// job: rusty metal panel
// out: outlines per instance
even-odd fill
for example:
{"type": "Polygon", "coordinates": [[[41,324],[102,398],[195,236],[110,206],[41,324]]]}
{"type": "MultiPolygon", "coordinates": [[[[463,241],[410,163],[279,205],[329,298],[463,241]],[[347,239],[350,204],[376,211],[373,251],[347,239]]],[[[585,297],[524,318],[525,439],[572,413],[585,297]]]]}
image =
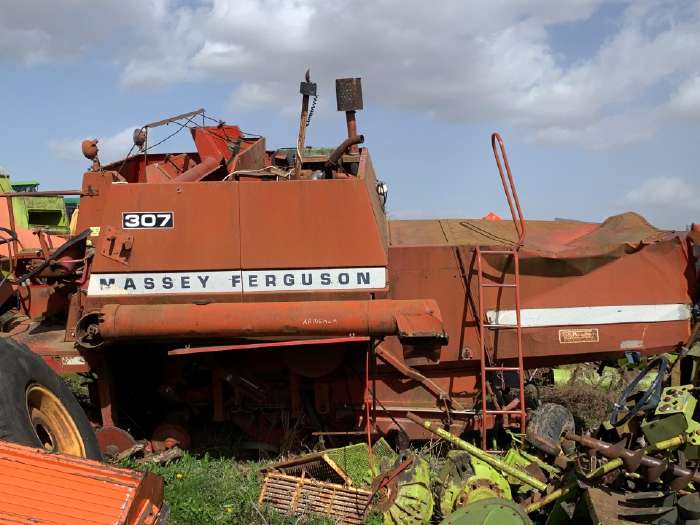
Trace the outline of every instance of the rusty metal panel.
{"type": "MultiPolygon", "coordinates": [[[[440,362],[461,360],[473,355],[478,358],[478,348],[476,339],[471,343],[465,342],[463,337],[465,320],[466,295],[467,291],[460,267],[460,261],[451,247],[437,247],[393,248],[389,250],[390,271],[390,288],[392,297],[431,298],[435,299],[441,307],[444,323],[450,337],[447,345],[440,349],[439,358],[440,362]],[[468,349],[462,352],[463,347],[468,349]]],[[[409,354],[409,364],[435,364],[437,360],[433,355],[423,357],[409,354]]],[[[392,351],[398,354],[403,351],[398,340],[393,339],[387,342],[392,351]]]]}
{"type": "Polygon", "coordinates": [[[10,443],[0,442],[0,523],[31,523],[37,525],[88,525],[152,525],[157,523],[163,501],[163,484],[160,478],[151,473],[140,473],[124,469],[111,467],[98,462],[48,453],[44,451],[10,443]]]}
{"type": "Polygon", "coordinates": [[[389,234],[388,223],[385,211],[385,206],[382,202],[377,189],[378,182],[371,159],[369,152],[366,148],[363,148],[360,154],[360,159],[358,171],[358,178],[364,181],[370,199],[375,221],[381,238],[381,241],[385,251],[388,249],[388,240],[389,234]]]}
{"type": "Polygon", "coordinates": [[[65,342],[65,329],[48,330],[38,333],[32,331],[33,323],[27,320],[14,328],[11,332],[0,335],[0,337],[12,337],[15,341],[25,344],[35,353],[41,356],[48,365],[58,374],[81,373],[90,371],[90,367],[87,361],[78,351],[73,342],[65,342]]]}
{"type": "MultiPolygon", "coordinates": [[[[199,270],[228,270],[240,267],[240,248],[238,204],[238,183],[223,182],[191,183],[116,184],[103,182],[100,188],[101,198],[82,199],[79,217],[79,230],[90,228],[100,228],[100,236],[91,238],[98,248],[91,271],[95,273],[112,272],[199,270]],[[133,238],[128,256],[123,262],[105,256],[99,251],[104,241],[102,234],[109,228],[122,232],[123,212],[172,212],[174,227],[168,228],[128,229],[128,234],[133,238]]],[[[97,178],[95,173],[85,178],[97,178]]]]}
{"type": "MultiPolygon", "coordinates": [[[[569,238],[562,258],[548,257],[531,252],[520,261],[521,307],[526,314],[529,309],[549,311],[554,319],[561,310],[579,307],[614,307],[630,310],[647,305],[690,305],[692,301],[686,276],[688,261],[683,241],[673,237],[640,245],[629,240],[655,234],[643,224],[632,222],[640,228],[634,233],[615,230],[599,244],[591,243],[591,231],[580,236],[586,225],[570,225],[577,232],[571,241],[572,233],[552,227],[560,241],[569,238]],[[579,247],[587,254],[597,253],[600,249],[611,250],[610,255],[567,256],[579,247]]],[[[391,298],[434,297],[440,306],[450,338],[449,344],[441,350],[440,362],[478,358],[478,332],[474,314],[478,301],[472,245],[448,247],[456,236],[452,227],[442,221],[429,223],[419,235],[424,241],[426,235],[442,236],[445,241],[431,246],[391,245],[391,298]]],[[[597,339],[589,338],[573,343],[562,343],[556,321],[545,327],[527,327],[523,329],[524,352],[530,366],[534,366],[534,359],[553,357],[562,362],[580,359],[584,355],[620,354],[630,350],[651,353],[670,351],[678,342],[686,340],[690,332],[690,321],[681,318],[654,322],[613,322],[585,325],[578,321],[570,323],[581,328],[597,329],[597,339]]],[[[485,255],[484,260],[485,281],[490,284],[512,284],[514,280],[512,260],[500,255],[485,255]]],[[[515,333],[511,330],[488,330],[488,345],[500,359],[515,357],[515,333]]],[[[499,287],[484,288],[485,312],[514,312],[514,295],[499,287]]],[[[428,357],[412,364],[431,364],[428,357]]],[[[395,342],[391,343],[393,350],[400,351],[395,342]]],[[[600,241],[600,233],[596,225],[595,234],[600,241]]]]}
{"type": "Polygon", "coordinates": [[[241,257],[243,269],[358,267],[367,266],[386,266],[387,260],[380,234],[372,212],[366,186],[362,180],[354,179],[343,180],[289,181],[282,184],[247,182],[240,183],[240,218],[242,252],[241,257]]]}
{"type": "Polygon", "coordinates": [[[216,158],[222,157],[228,159],[232,157],[234,146],[241,138],[241,133],[238,126],[224,125],[218,128],[200,127],[190,129],[198,152],[201,158],[208,156],[216,158]]]}

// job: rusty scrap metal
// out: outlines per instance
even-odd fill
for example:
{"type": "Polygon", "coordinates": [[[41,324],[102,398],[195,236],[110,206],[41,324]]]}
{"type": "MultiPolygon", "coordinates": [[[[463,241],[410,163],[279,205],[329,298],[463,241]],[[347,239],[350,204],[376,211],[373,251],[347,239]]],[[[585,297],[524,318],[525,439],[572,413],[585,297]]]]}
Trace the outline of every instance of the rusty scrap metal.
{"type": "MultiPolygon", "coordinates": [[[[363,109],[362,87],[360,78],[346,78],[342,79],[336,79],[336,92],[337,110],[345,112],[346,116],[347,134],[348,138],[352,137],[357,135],[356,111],[363,109]]],[[[356,143],[350,146],[350,154],[358,154],[358,149],[356,143]]]]}
{"type": "Polygon", "coordinates": [[[105,457],[110,458],[116,457],[125,451],[134,447],[137,442],[129,432],[118,427],[112,426],[102,426],[95,431],[100,450],[105,457]]]}
{"type": "Polygon", "coordinates": [[[376,355],[383,361],[397,370],[403,375],[420,383],[438,399],[444,403],[448,404],[457,410],[465,410],[464,406],[456,400],[451,397],[449,393],[438,386],[435,382],[424,375],[414,368],[406,364],[404,360],[394,355],[390,351],[380,344],[375,349],[376,355]]]}
{"type": "Polygon", "coordinates": [[[349,487],[343,485],[311,479],[302,474],[301,476],[292,476],[276,472],[268,472],[264,478],[258,501],[259,505],[266,504],[286,514],[303,515],[313,514],[326,516],[341,523],[360,524],[364,522],[366,510],[371,502],[372,493],[367,490],[349,487]]]}
{"type": "MultiPolygon", "coordinates": [[[[618,461],[613,464],[613,468],[623,466],[627,472],[635,473],[642,466],[645,470],[645,479],[649,482],[657,481],[664,473],[668,473],[674,477],[670,485],[671,490],[682,490],[691,482],[700,482],[700,472],[671,463],[668,459],[661,459],[645,454],[645,449],[633,450],[625,448],[622,442],[613,444],[587,436],[580,436],[574,433],[570,432],[565,434],[565,438],[575,441],[584,447],[595,451],[607,458],[618,461]]],[[[658,443],[648,449],[652,450],[665,450],[681,446],[685,441],[685,436],[681,435],[658,443]]],[[[601,468],[601,474],[606,471],[604,464],[601,468]]],[[[615,469],[608,467],[607,472],[615,469]]]]}
{"type": "Polygon", "coordinates": [[[300,83],[300,92],[302,95],[302,104],[295,159],[294,172],[295,176],[299,179],[303,163],[303,155],[305,144],[306,127],[308,126],[310,118],[309,109],[309,96],[316,96],[317,84],[310,81],[310,71],[308,68],[305,74],[305,82],[300,83]]]}
{"type": "Polygon", "coordinates": [[[172,123],[179,120],[186,119],[190,119],[195,116],[205,113],[205,108],[201,108],[196,110],[171,117],[162,120],[149,123],[144,125],[143,128],[153,128],[158,127],[172,123]]]}
{"type": "Polygon", "coordinates": [[[299,477],[307,475],[316,480],[348,486],[352,485],[352,480],[330,457],[326,452],[318,452],[274,463],[264,468],[261,472],[277,472],[291,476],[299,477]]]}
{"type": "Polygon", "coordinates": [[[341,143],[329,156],[324,166],[327,171],[337,168],[339,161],[346,151],[350,150],[358,144],[364,143],[364,136],[355,134],[350,136],[341,143]]]}
{"type": "Polygon", "coordinates": [[[395,467],[388,471],[383,473],[372,481],[372,498],[378,494],[382,490],[389,486],[394,480],[398,476],[413,463],[413,456],[407,456],[404,460],[395,467]]]}
{"type": "Polygon", "coordinates": [[[345,78],[341,79],[336,79],[336,91],[337,111],[355,111],[363,109],[363,100],[362,93],[361,78],[345,78]]]}
{"type": "Polygon", "coordinates": [[[579,486],[577,482],[569,482],[563,486],[550,492],[543,498],[526,506],[525,511],[529,514],[537,511],[543,508],[549,504],[570,493],[579,486]]]}
{"type": "Polygon", "coordinates": [[[504,143],[499,133],[493,133],[491,137],[492,149],[497,165],[504,192],[506,196],[512,219],[518,235],[518,245],[521,246],[524,240],[526,231],[526,225],[512,175],[504,143]],[[506,172],[505,175],[501,161],[502,157],[506,172]]]}

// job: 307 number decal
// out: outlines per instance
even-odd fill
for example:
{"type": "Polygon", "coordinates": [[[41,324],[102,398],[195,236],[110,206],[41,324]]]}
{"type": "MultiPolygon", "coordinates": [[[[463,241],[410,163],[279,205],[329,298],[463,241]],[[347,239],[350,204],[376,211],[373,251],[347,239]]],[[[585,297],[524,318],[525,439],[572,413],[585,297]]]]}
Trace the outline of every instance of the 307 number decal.
{"type": "Polygon", "coordinates": [[[174,216],[173,212],[129,212],[122,214],[122,225],[124,229],[145,229],[168,228],[174,228],[174,216]]]}

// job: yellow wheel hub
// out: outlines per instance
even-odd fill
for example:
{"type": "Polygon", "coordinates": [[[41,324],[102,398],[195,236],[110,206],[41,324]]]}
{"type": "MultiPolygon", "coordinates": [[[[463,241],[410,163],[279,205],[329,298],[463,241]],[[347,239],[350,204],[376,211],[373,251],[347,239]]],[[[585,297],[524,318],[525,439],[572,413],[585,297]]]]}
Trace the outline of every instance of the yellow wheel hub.
{"type": "Polygon", "coordinates": [[[27,388],[26,395],[27,410],[33,429],[45,450],[81,457],[86,457],[85,445],[76,425],[63,403],[49,390],[42,385],[32,384],[27,388]]]}

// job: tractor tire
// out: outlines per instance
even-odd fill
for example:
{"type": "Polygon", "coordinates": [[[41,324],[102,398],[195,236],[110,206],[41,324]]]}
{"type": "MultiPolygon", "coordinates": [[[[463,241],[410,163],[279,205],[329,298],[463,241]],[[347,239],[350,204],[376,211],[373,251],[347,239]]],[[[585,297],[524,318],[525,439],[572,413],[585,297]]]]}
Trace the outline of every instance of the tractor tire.
{"type": "Polygon", "coordinates": [[[573,443],[567,440],[562,440],[562,436],[567,432],[575,432],[575,424],[573,416],[567,408],[561,405],[554,403],[544,403],[535,411],[530,416],[527,428],[526,439],[533,446],[546,453],[556,456],[563,452],[568,453],[573,445],[573,443]]]}
{"type": "Polygon", "coordinates": [[[20,444],[89,459],[101,460],[102,458],[95,434],[86,415],[67,386],[55,372],[37,355],[32,352],[25,346],[9,338],[0,338],[0,439],[20,444]]]}

